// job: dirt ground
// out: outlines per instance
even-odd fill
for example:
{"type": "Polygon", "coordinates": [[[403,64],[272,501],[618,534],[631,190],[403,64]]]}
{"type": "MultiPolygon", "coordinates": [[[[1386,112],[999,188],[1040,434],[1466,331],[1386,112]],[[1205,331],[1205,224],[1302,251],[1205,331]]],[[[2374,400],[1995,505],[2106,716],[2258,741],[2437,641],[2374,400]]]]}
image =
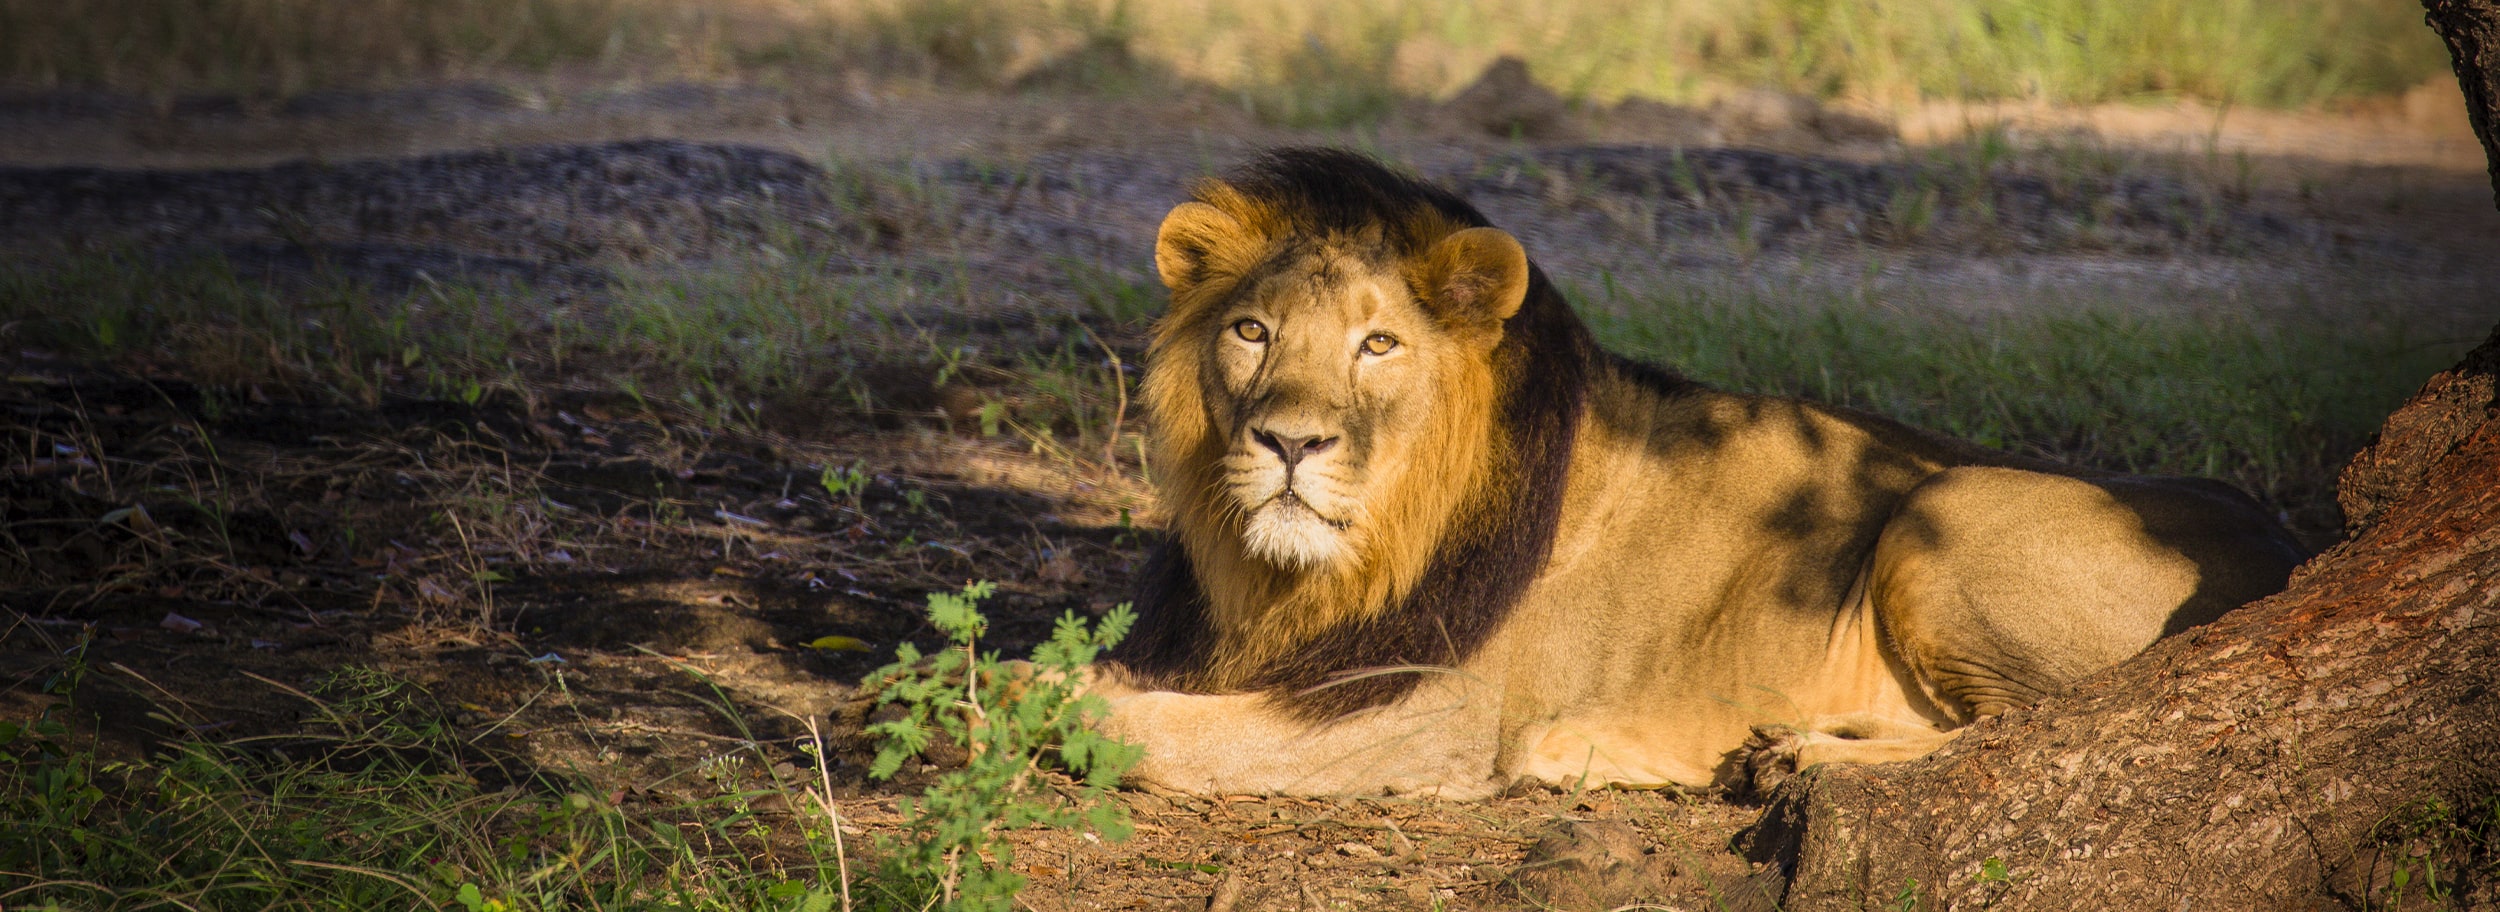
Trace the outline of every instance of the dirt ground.
{"type": "MultiPolygon", "coordinates": [[[[919,324],[998,363],[1066,342],[1083,275],[1146,282],[1153,225],[1193,180],[1268,144],[1335,141],[1376,149],[1461,188],[1558,275],[1780,288],[1825,286],[1969,309],[2138,300],[2337,320],[2336,305],[2442,326],[2500,310],[2500,228],[2483,175],[2451,148],[2461,127],[2401,110],[2266,116],[2244,136],[2210,110],[2116,116],[2038,114],[2065,138],[1972,166],[1968,143],[1908,148],[1810,111],[1565,111],[1548,137],[1489,136],[1477,111],[1419,108],[1352,134],[1263,127],[1220,98],[1130,99],[943,93],[832,80],[821,86],[585,85],[550,79],[274,101],[49,95],[0,100],[0,248],[19,258],[97,249],[223,253],[256,282],[342,270],[386,294],[438,280],[526,279],[536,295],[596,297],[622,270],[699,270],[797,235],[865,271],[941,275],[971,291],[907,303],[919,324]],[[1925,223],[1903,223],[1903,188],[1967,185],[1925,223]],[[2163,144],[2202,131],[2205,148],[2163,144]]],[[[476,741],[528,765],[586,776],[623,802],[677,803],[768,779],[747,746],[800,768],[799,743],[899,641],[932,642],[923,595],[994,579],[992,645],[1021,654],[1064,612],[1098,615],[1122,599],[1150,535],[1154,497],[1130,465],[1058,458],[970,430],[926,378],[870,373],[889,408],[864,412],[803,398],[765,403],[752,427],[711,429],[586,380],[463,402],[390,393],[358,406],[282,388],[221,392],[181,365],[84,364],[10,342],[0,391],[1,673],[13,715],[82,635],[92,635],[90,708],[114,750],[138,750],[176,724],[207,732],[283,730],[303,714],[297,688],[340,666],[371,666],[422,684],[476,741]],[[865,488],[836,496],[817,482],[824,467],[859,467],[865,488]],[[810,647],[828,635],[857,638],[867,651],[810,647]]],[[[1030,908],[1331,909],[1741,904],[1755,873],[1726,847],[1755,810],[1717,795],[1535,792],[1482,803],[1128,795],[1139,835],[1116,847],[1051,833],[1023,841],[1030,908]]],[[[897,786],[866,781],[854,733],[833,730],[842,812],[864,835],[894,824],[897,786]]],[[[1104,346],[1136,363],[1143,322],[1103,324],[1104,346]]]]}

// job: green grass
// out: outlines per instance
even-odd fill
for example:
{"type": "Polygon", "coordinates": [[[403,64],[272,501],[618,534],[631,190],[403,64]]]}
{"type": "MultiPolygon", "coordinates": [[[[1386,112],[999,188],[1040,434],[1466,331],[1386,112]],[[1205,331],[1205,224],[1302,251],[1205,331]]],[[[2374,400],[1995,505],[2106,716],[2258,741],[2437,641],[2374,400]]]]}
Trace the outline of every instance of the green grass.
{"type": "MultiPolygon", "coordinates": [[[[421,690],[365,668],[342,669],[303,694],[306,720],[298,733],[223,741],[180,736],[142,760],[108,760],[74,731],[80,664],[73,660],[47,691],[55,700],[38,718],[0,720],[0,902],[17,909],[351,910],[394,908],[464,909],[470,912],[547,909],[698,910],[827,909],[845,870],[823,817],[775,823],[751,814],[746,803],[756,794],[725,792],[716,800],[672,808],[619,808],[559,772],[513,770],[468,746],[421,690]],[[481,780],[510,777],[509,787],[481,780]]],[[[194,721],[177,705],[159,710],[169,729],[194,721]]],[[[774,789],[804,792],[805,782],[774,789]]]]}
{"type": "MultiPolygon", "coordinates": [[[[1023,884],[1004,832],[1037,827],[1076,829],[1117,841],[1129,832],[1125,808],[1108,794],[1140,751],[1090,731],[1107,705],[1075,691],[1073,672],[1121,637],[1131,617],[1123,605],[1097,627],[1067,616],[1031,658],[1044,677],[1018,673],[974,644],[987,624],[974,605],[994,587],[984,582],[930,597],[930,616],[954,641],[927,662],[906,643],[878,675],[878,701],[904,707],[903,717],[871,727],[883,740],[872,775],[882,780],[941,740],[970,759],[900,804],[906,825],[864,856],[842,845],[819,740],[800,745],[818,760],[817,781],[769,780],[677,806],[614,805],[582,776],[523,766],[475,747],[423,689],[369,668],[347,667],[298,692],[305,706],[303,722],[285,734],[212,740],[183,704],[162,704],[152,718],[177,734],[144,759],[106,760],[76,699],[91,688],[82,641],[41,688],[37,716],[0,719],[0,904],[13,909],[346,910],[428,908],[489,912],[553,909],[689,912],[712,910],[1006,910],[1023,884]],[[755,801],[789,795],[803,812],[758,815],[755,801]],[[1041,771],[1048,765],[1079,778],[1064,786],[1041,771]]],[[[722,764],[783,769],[749,731],[722,764]]],[[[736,722],[737,709],[714,687],[715,708],[736,722]]]]}
{"type": "Polygon", "coordinates": [[[2085,465],[2131,472],[2196,475],[2225,479],[2292,513],[2298,526],[2313,533],[2335,529],[2332,498],[2335,475],[2393,409],[2428,376],[2453,364],[2475,339],[2465,327],[2426,328],[2406,319],[2267,319],[2239,314],[2149,314],[2110,306],[1963,316],[1836,299],[1799,306],[1723,289],[1633,290],[1599,288],[1577,294],[1601,339],[1611,348],[1728,388],[1801,397],[1854,407],[1991,446],[2085,465]]]}
{"type": "Polygon", "coordinates": [[[484,289],[444,282],[401,293],[379,293],[359,283],[315,277],[282,287],[240,276],[219,257],[155,263],[135,255],[105,255],[13,262],[0,278],[0,313],[23,342],[86,358],[151,360],[181,365],[192,378],[219,387],[272,387],[370,400],[385,391],[470,399],[500,390],[526,393],[529,385],[585,382],[686,407],[721,423],[753,419],[759,398],[790,393],[812,379],[820,357],[868,340],[875,327],[851,320],[856,300],[893,290],[879,280],[849,280],[808,264],[649,275],[630,279],[606,302],[545,309],[527,288],[484,289]]]}
{"type": "MultiPolygon", "coordinates": [[[[564,388],[616,392],[720,426],[772,427],[782,403],[828,401],[849,409],[881,409],[876,392],[851,375],[875,363],[924,372],[935,385],[969,384],[981,404],[972,432],[1012,435],[1070,468],[1120,466],[1135,454],[1138,415],[1125,396],[1132,371],[1096,333],[1136,327],[1151,312],[1139,287],[1097,272],[1074,273],[1080,300],[1059,346],[984,354],[899,316],[910,303],[961,293],[900,277],[839,276],[800,260],[629,279],[610,302],[544,316],[513,293],[437,286],[398,296],[372,295],[347,284],[280,291],[238,277],[216,260],[167,265],[107,257],[14,266],[0,280],[0,319],[19,344],[123,364],[170,365],[214,389],[280,391],[370,400],[386,391],[462,399],[564,388]]],[[[2261,318],[2218,309],[2197,316],[2085,304],[1974,316],[1946,316],[1839,295],[1695,287],[1601,288],[1573,292],[1608,347],[1731,388],[1798,396],[1856,407],[1988,445],[2116,470],[2221,477],[2261,496],[2313,532],[2334,529],[2333,476],[2399,401],[2473,342],[2474,326],[2423,326],[2419,320],[2261,318]]]]}
{"type": "Polygon", "coordinates": [[[2500,875],[2500,796],[2474,794],[2457,803],[2434,796],[2417,799],[2381,820],[2356,860],[2367,864],[2368,893],[2363,897],[2362,909],[2415,909],[2446,910],[2466,908],[2471,884],[2500,875]]]}
{"type": "Polygon", "coordinates": [[[899,411],[862,373],[916,373],[931,387],[967,387],[980,405],[975,427],[986,435],[1011,435],[1066,465],[1119,466],[1138,450],[1127,392],[1134,372],[1096,331],[1140,320],[1147,308],[1140,287],[1094,270],[1073,271],[1081,302],[1056,324],[1064,343],[1047,349],[984,352],[913,323],[909,312],[950,307],[974,292],[957,281],[856,274],[801,255],[689,270],[629,271],[605,299],[548,308],[526,288],[486,289],[442,282],[388,295],[352,282],[315,277],[280,287],[241,276],[222,259],[154,260],[139,253],[0,260],[0,335],[43,350],[130,366],[169,365],[214,391],[332,397],[371,404],[387,392],[475,402],[492,395],[535,399],[554,389],[625,395],[645,407],[690,417],[711,426],[755,428],[829,408],[892,417],[899,411]]]}
{"type": "Polygon", "coordinates": [[[1489,0],[1459,5],[1417,0],[1300,0],[1231,4],[1144,0],[769,0],[732,5],[685,0],[380,0],[350,5],[309,0],[205,0],[177,5],[145,0],[0,0],[0,83],[16,86],[105,86],[156,93],[208,90],[266,94],[581,66],[635,74],[708,78],[742,72],[864,67],[877,74],[1001,88],[1056,61],[1089,60],[1073,69],[1076,87],[1126,91],[1184,81],[1227,93],[1269,120],[1295,124],[1359,123],[1380,118],[1398,97],[1451,93],[1503,52],[1525,57],[1543,80],[1572,96],[1606,102],[1629,95],[1689,101],[1730,86],[1762,86],[1891,102],[1918,98],[2033,99],[2065,103],[2186,96],[2219,103],[2294,106],[2349,96],[2395,92],[2445,73],[2445,53],[2408,0],[1714,0],[1669,4],[1624,0],[1489,0]]]}

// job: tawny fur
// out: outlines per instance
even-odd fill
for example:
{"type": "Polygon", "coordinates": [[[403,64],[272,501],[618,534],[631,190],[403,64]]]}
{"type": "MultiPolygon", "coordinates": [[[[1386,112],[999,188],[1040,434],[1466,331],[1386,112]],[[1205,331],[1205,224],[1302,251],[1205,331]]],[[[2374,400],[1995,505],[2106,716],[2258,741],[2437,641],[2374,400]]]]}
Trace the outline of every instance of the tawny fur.
{"type": "Polygon", "coordinates": [[[1843,409],[1711,389],[1601,353],[1515,242],[1452,197],[1346,153],[1287,152],[1200,192],[1164,222],[1156,259],[1173,301],[1152,342],[1144,391],[1173,550],[1151,562],[1139,638],[1092,675],[1115,709],[1105,727],[1148,748],[1139,778],[1188,790],[1313,793],[1413,791],[1477,797],[1516,781],[1692,787],[1745,778],[1767,783],[1812,762],[1880,762],[1922,756],[1970,721],[2034,701],[2171,633],[2278,588],[2302,550],[2252,499],[2215,482],[2098,473],[2009,456],[1843,409]],[[1247,518],[1306,488],[1309,508],[1341,525],[1275,525],[1311,539],[1282,546],[1245,535],[1247,518]]]}

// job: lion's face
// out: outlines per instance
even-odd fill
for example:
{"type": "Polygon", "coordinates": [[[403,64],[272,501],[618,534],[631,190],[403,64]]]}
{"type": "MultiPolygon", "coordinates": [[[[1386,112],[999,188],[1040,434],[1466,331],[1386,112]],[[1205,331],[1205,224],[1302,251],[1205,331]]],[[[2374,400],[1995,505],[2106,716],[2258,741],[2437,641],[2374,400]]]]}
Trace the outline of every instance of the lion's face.
{"type": "Polygon", "coordinates": [[[1446,229],[1428,248],[1400,256],[1374,237],[1308,237],[1261,225],[1256,212],[1238,213],[1201,202],[1184,204],[1166,220],[1157,258],[1175,302],[1154,344],[1147,384],[1162,458],[1178,463],[1172,491],[1188,533],[1233,537],[1242,555],[1288,574],[1340,574],[1367,567],[1399,577],[1414,558],[1387,551],[1427,549],[1438,538],[1457,497],[1481,476],[1496,399],[1492,351],[1525,292],[1526,256],[1512,237],[1487,227],[1446,229]]]}
{"type": "Polygon", "coordinates": [[[1227,447],[1221,462],[1221,495],[1242,518],[1240,533],[1246,552],[1284,570],[1323,570],[1337,567],[1363,551],[1361,538],[1378,530],[1371,518],[1391,509],[1402,485],[1399,470],[1418,464],[1416,448],[1431,446],[1438,428],[1465,421],[1450,413],[1486,354],[1481,340],[1437,326],[1417,305],[1404,277],[1341,251],[1317,250],[1284,259],[1274,271],[1240,289],[1208,324],[1206,376],[1210,425],[1223,431],[1227,447]]]}

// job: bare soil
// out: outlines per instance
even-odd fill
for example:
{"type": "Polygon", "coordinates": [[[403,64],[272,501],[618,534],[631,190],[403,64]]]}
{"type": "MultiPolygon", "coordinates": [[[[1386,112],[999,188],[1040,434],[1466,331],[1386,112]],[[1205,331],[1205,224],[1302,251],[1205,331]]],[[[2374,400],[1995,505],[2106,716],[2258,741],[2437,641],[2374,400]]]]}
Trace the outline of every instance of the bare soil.
{"type": "MultiPolygon", "coordinates": [[[[1973,165],[1966,146],[1903,148],[1858,134],[1758,133],[1723,115],[1705,146],[1678,112],[1577,112],[1550,141],[1487,137],[1460,111],[1417,109],[1360,134],[1292,132],[1258,124],[1222,100],[946,94],[836,80],[820,86],[580,85],[550,80],[272,101],[20,95],[0,105],[0,251],[19,259],[112,248],[226,256],[253,282],[346,274],[387,295],[436,281],[521,282],[536,295],[591,300],[630,270],[699,270],[799,242],[863,272],[941,276],[971,291],[909,303],[913,319],[997,362],[1064,342],[1086,270],[1145,282],[1153,225],[1193,180],[1270,143],[1346,141],[1379,149],[1463,190],[1559,276],[1857,288],[1949,309],[2188,299],[2296,319],[2335,319],[2334,304],[2445,326],[2500,305],[2500,229],[2482,173],[2428,156],[2283,154],[2282,119],[2266,120],[2272,147],[2145,148],[2099,133],[1973,165]],[[1942,206],[1913,225],[1901,200],[1932,188],[1942,206]]],[[[672,804],[767,780],[777,772],[723,760],[758,742],[793,775],[806,733],[900,642],[937,639],[921,617],[924,593],[994,579],[992,646],[1020,654],[1062,613],[1099,614],[1122,599],[1151,532],[1152,494],[1130,468],[1054,458],[977,433],[898,355],[880,413],[801,399],[768,404],[754,428],[712,429],[584,381],[460,402],[392,395],[348,405],[312,389],[222,390],[181,364],[89,365],[11,344],[0,394],[0,675],[14,716],[82,636],[96,674],[83,701],[111,749],[134,752],[177,731],[283,731],[303,714],[297,689],[341,666],[370,666],[420,683],[476,742],[514,764],[586,777],[619,801],[672,804]],[[853,497],[817,485],[821,467],[855,465],[871,480],[853,497]],[[825,636],[857,637],[870,651],[811,648],[825,636]]],[[[1742,901],[1754,871],[1725,847],[1757,811],[1715,795],[1534,792],[1487,802],[1128,795],[1140,834],[1113,847],[1062,834],[1030,835],[1022,851],[1032,908],[1608,908],[1639,900],[1688,909],[1742,901]]],[[[891,826],[900,785],[866,781],[856,732],[833,731],[842,811],[864,833],[891,826]]],[[[1133,365],[1144,326],[1135,320],[1099,328],[1133,365]]]]}

